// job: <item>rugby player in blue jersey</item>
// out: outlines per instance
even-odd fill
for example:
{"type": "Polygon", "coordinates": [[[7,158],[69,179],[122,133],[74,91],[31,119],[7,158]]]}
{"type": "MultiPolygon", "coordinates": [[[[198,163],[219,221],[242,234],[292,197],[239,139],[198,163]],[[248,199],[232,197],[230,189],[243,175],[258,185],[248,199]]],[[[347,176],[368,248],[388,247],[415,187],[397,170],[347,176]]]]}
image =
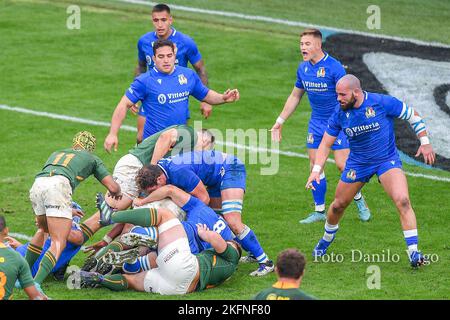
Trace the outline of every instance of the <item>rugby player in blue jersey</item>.
{"type": "Polygon", "coordinates": [[[157,165],[148,165],[142,168],[136,179],[139,188],[150,194],[155,190],[167,184],[172,184],[196,197],[213,208],[222,208],[221,213],[235,235],[236,239],[243,248],[250,253],[259,264],[258,269],[252,272],[250,276],[264,276],[274,270],[274,265],[262,248],[253,230],[242,222],[242,212],[243,202],[246,186],[246,171],[245,166],[237,157],[219,152],[215,150],[189,152],[160,160],[157,165]]]}
{"type": "MultiPolygon", "coordinates": [[[[144,34],[139,40],[137,44],[138,54],[138,63],[135,74],[137,76],[154,67],[154,63],[152,59],[153,55],[153,43],[159,39],[167,39],[172,41],[176,47],[176,57],[175,64],[182,67],[187,67],[189,62],[193,67],[199,76],[203,84],[206,86],[208,85],[208,78],[204,62],[196,44],[193,39],[172,27],[173,19],[171,12],[170,7],[165,4],[156,4],[152,10],[152,22],[154,27],[154,31],[144,34]]],[[[146,117],[144,110],[140,107],[137,125],[138,129],[137,139],[139,143],[146,138],[143,134],[146,117]]],[[[201,111],[205,118],[209,117],[212,111],[212,106],[205,102],[201,102],[200,107],[201,111]]]]}
{"type": "MultiPolygon", "coordinates": [[[[281,133],[283,124],[297,108],[306,91],[312,110],[311,116],[308,127],[307,146],[311,169],[315,161],[316,153],[326,129],[328,119],[339,106],[335,90],[336,83],[346,72],[340,62],[322,50],[322,33],[316,29],[306,29],[300,36],[300,47],[304,61],[300,63],[297,72],[297,80],[293,89],[285,104],[284,108],[271,130],[273,141],[281,141],[281,133]]],[[[313,181],[314,187],[312,193],[315,204],[315,212],[311,213],[307,218],[300,221],[300,223],[309,223],[325,220],[325,198],[327,187],[325,174],[322,170],[320,178],[321,183],[316,185],[313,181]]],[[[340,132],[332,147],[337,168],[342,172],[349,153],[348,141],[344,133],[340,132]]],[[[360,219],[367,222],[370,218],[370,212],[362,195],[359,191],[355,196],[355,201],[357,205],[360,219]]]]}
{"type": "Polygon", "coordinates": [[[424,162],[431,165],[435,160],[435,154],[429,140],[424,122],[419,114],[413,108],[408,106],[403,102],[391,96],[362,91],[359,79],[352,75],[346,75],[337,82],[336,90],[341,108],[329,119],[328,126],[317,153],[312,171],[306,185],[307,188],[314,188],[313,181],[320,184],[320,175],[331,148],[340,133],[344,131],[349,140],[350,154],[336,189],[335,198],[328,210],[324,236],[318,243],[313,252],[313,256],[318,257],[323,256],[326,252],[328,247],[335,238],[339,222],[353,197],[372,176],[376,174],[383,188],[393,201],[398,209],[404,236],[408,249],[408,257],[413,268],[427,263],[426,259],[418,249],[418,238],[416,218],[410,202],[407,182],[395,143],[394,126],[394,118],[400,118],[408,121],[420,140],[420,146],[415,157],[423,155],[424,162]]]}
{"type": "Polygon", "coordinates": [[[110,152],[113,147],[117,152],[118,140],[118,133],[121,125],[126,116],[127,111],[140,100],[147,117],[152,121],[146,121],[144,131],[144,138],[173,125],[187,124],[188,114],[189,96],[193,96],[198,100],[214,105],[234,102],[240,99],[238,89],[226,90],[222,95],[206,87],[194,71],[186,67],[175,66],[175,45],[169,40],[157,40],[153,46],[153,60],[155,65],[152,69],[136,78],[118,104],[113,114],[109,133],[104,142],[105,149],[110,152]]]}

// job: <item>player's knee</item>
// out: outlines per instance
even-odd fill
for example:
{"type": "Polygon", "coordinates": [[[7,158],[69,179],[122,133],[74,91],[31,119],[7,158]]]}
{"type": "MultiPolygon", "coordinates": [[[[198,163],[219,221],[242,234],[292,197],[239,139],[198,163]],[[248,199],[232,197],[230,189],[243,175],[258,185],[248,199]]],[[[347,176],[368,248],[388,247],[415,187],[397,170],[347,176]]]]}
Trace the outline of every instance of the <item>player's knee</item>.
{"type": "Polygon", "coordinates": [[[347,202],[341,199],[335,199],[331,205],[331,212],[334,214],[338,214],[344,211],[348,204],[347,202]]]}
{"type": "Polygon", "coordinates": [[[244,226],[241,219],[240,214],[236,214],[232,213],[230,214],[224,215],[224,218],[231,229],[234,233],[238,233],[241,232],[244,227],[244,226]]]}
{"type": "Polygon", "coordinates": [[[409,197],[405,196],[400,196],[394,200],[397,207],[400,211],[400,212],[404,212],[409,210],[411,207],[410,201],[409,197]]]}

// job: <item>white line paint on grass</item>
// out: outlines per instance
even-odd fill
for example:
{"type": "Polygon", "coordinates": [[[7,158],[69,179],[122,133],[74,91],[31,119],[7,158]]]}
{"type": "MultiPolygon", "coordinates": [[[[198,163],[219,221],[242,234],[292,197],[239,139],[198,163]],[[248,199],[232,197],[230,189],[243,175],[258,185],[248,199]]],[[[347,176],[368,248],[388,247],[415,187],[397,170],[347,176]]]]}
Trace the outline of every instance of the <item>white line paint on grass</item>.
{"type": "MultiPolygon", "coordinates": [[[[278,24],[291,26],[308,28],[327,29],[334,32],[359,35],[375,38],[385,39],[411,43],[419,45],[432,46],[446,48],[450,48],[450,45],[437,42],[428,42],[416,39],[403,37],[385,35],[381,34],[374,34],[372,33],[332,27],[307,23],[305,22],[280,19],[264,16],[249,15],[236,12],[214,10],[210,10],[173,4],[167,4],[173,9],[189,12],[220,16],[229,17],[252,21],[258,21],[278,24]]],[[[121,2],[150,6],[154,6],[158,3],[152,2],[141,0],[117,0],[121,2]]]]}
{"type": "MultiPolygon", "coordinates": [[[[86,124],[90,125],[107,127],[111,126],[109,122],[99,121],[63,115],[46,112],[37,111],[24,108],[7,106],[7,105],[0,104],[0,110],[5,110],[22,113],[54,119],[86,124]]],[[[290,157],[308,159],[308,155],[289,151],[284,151],[273,149],[261,148],[259,147],[242,145],[229,142],[216,141],[217,144],[229,146],[247,150],[251,152],[271,152],[290,157]]],[[[405,174],[409,176],[423,178],[431,180],[446,182],[450,182],[450,178],[411,172],[405,171],[405,174]]],[[[124,125],[120,128],[126,131],[130,131],[137,132],[136,128],[128,125],[124,125]]],[[[331,159],[328,159],[329,162],[335,162],[331,159]]]]}

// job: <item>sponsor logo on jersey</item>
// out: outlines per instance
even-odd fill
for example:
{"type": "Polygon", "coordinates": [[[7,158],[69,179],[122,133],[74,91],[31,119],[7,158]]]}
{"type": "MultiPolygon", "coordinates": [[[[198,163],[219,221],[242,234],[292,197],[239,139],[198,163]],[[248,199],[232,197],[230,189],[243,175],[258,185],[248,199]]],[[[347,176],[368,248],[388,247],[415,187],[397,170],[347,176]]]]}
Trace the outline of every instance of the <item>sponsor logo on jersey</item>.
{"type": "Polygon", "coordinates": [[[4,257],[0,257],[0,263],[4,263],[5,262],[5,258],[4,257]]]}
{"type": "Polygon", "coordinates": [[[366,118],[368,118],[375,117],[376,114],[374,109],[371,107],[367,107],[366,110],[365,114],[366,118]]]}
{"type": "Polygon", "coordinates": [[[342,143],[342,140],[341,139],[337,139],[338,146],[339,145],[343,144],[342,143]]]}
{"type": "Polygon", "coordinates": [[[223,177],[225,173],[225,168],[223,167],[221,167],[220,172],[220,176],[223,177]]]}
{"type": "Polygon", "coordinates": [[[347,119],[348,117],[349,119],[350,114],[348,111],[346,114],[347,119]]]}
{"type": "Polygon", "coordinates": [[[356,178],[356,171],[354,169],[350,169],[347,173],[346,178],[347,176],[347,179],[354,181],[356,178]]]}
{"type": "Polygon", "coordinates": [[[173,256],[179,252],[178,248],[176,248],[174,249],[167,254],[164,258],[164,262],[166,263],[173,258],[173,256]]]}
{"type": "Polygon", "coordinates": [[[309,144],[313,144],[314,142],[314,137],[312,133],[308,133],[307,139],[307,143],[309,144]]]}
{"type": "Polygon", "coordinates": [[[308,69],[308,67],[305,67],[304,72],[306,73],[308,69]]]}
{"type": "Polygon", "coordinates": [[[395,161],[393,160],[389,162],[393,165],[395,165],[395,161]]]}
{"type": "Polygon", "coordinates": [[[160,104],[164,104],[165,103],[167,99],[165,95],[163,94],[159,94],[158,97],[158,101],[160,104]]]}
{"type": "Polygon", "coordinates": [[[160,85],[162,83],[162,79],[157,79],[157,81],[160,85]]]}
{"type": "Polygon", "coordinates": [[[351,128],[347,128],[346,127],[345,132],[348,137],[353,137],[354,133],[353,135],[353,132],[351,128]]]}
{"type": "Polygon", "coordinates": [[[318,71],[317,72],[317,77],[325,77],[325,69],[324,67],[320,67],[318,71]]]}
{"type": "Polygon", "coordinates": [[[132,94],[134,94],[134,92],[131,87],[127,90],[132,94]]]}
{"type": "Polygon", "coordinates": [[[178,74],[178,80],[180,85],[187,84],[187,81],[188,83],[186,76],[185,78],[184,74],[180,74],[179,76],[178,74]]]}

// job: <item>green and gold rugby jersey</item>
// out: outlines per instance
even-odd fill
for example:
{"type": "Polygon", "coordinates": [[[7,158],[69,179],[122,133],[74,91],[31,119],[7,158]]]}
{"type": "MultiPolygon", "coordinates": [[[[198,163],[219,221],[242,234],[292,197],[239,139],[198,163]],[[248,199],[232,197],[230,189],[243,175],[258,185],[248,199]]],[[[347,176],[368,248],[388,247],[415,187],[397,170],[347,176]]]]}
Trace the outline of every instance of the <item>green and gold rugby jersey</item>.
{"type": "Polygon", "coordinates": [[[199,291],[214,287],[222,283],[230,277],[236,271],[239,261],[239,253],[232,245],[228,244],[227,248],[223,253],[219,254],[212,248],[203,251],[196,255],[199,263],[199,271],[200,273],[199,282],[195,291],[199,291]]]}
{"type": "Polygon", "coordinates": [[[143,165],[149,164],[153,155],[154,150],[158,139],[162,133],[168,130],[175,128],[178,132],[177,136],[177,140],[174,146],[164,157],[167,157],[176,154],[193,151],[195,146],[197,142],[197,134],[192,127],[185,125],[173,125],[148,137],[142,141],[139,145],[128,151],[133,155],[140,160],[143,165]]]}
{"type": "Polygon", "coordinates": [[[18,253],[11,248],[0,242],[0,300],[7,300],[11,298],[13,290],[14,289],[16,280],[18,279],[22,287],[22,288],[26,288],[35,284],[34,283],[27,261],[18,253]]]}
{"type": "Polygon", "coordinates": [[[91,153],[84,150],[76,150],[69,148],[71,149],[65,149],[52,153],[45,164],[41,172],[36,175],[36,177],[47,177],[57,175],[61,175],[69,179],[73,191],[78,186],[80,182],[86,179],[93,174],[98,181],[100,181],[104,178],[109,175],[109,173],[102,161],[98,157],[91,153]]]}
{"type": "Polygon", "coordinates": [[[299,289],[296,285],[289,283],[278,281],[270,288],[264,290],[257,294],[254,298],[254,300],[314,300],[317,299],[305,293],[299,289]]]}

